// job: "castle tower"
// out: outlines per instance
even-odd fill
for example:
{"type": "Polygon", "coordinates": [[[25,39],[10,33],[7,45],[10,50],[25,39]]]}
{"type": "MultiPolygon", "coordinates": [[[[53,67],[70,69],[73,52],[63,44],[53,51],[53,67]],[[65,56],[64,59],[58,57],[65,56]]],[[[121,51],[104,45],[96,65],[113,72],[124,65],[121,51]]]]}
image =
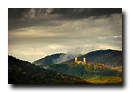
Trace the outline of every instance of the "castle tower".
{"type": "Polygon", "coordinates": [[[83,58],[84,62],[86,62],[86,58],[83,58]]]}
{"type": "Polygon", "coordinates": [[[77,56],[75,59],[75,63],[77,63],[77,56]]]}
{"type": "Polygon", "coordinates": [[[83,58],[84,62],[85,65],[86,63],[86,58],[83,58]]]}

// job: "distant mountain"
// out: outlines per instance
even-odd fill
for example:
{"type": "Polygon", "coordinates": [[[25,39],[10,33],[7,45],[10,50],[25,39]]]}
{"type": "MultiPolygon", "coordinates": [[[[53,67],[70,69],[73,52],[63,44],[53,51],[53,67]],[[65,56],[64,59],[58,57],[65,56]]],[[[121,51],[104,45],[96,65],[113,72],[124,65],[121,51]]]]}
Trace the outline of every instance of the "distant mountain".
{"type": "MultiPolygon", "coordinates": [[[[107,49],[109,50],[99,50],[90,52],[84,55],[79,55],[81,56],[77,57],[78,59],[78,61],[82,61],[84,57],[85,59],[86,57],[86,63],[90,63],[88,62],[95,63],[99,63],[107,65],[118,66],[122,66],[122,51],[107,49]]],[[[36,61],[34,61],[34,64],[39,65],[43,65],[54,64],[53,60],[59,59],[58,58],[62,55],[67,55],[63,53],[58,53],[60,54],[55,54],[48,56],[47,56],[44,58],[40,59],[36,61]]],[[[73,58],[74,59],[66,60],[66,62],[71,63],[71,62],[75,62],[75,59],[73,58]]]]}
{"type": "MultiPolygon", "coordinates": [[[[118,66],[122,66],[122,51],[120,51],[108,49],[109,50],[99,50],[88,53],[79,57],[77,57],[79,61],[81,60],[82,62],[83,58],[86,58],[86,63],[90,63],[88,62],[95,63],[99,63],[107,65],[118,66]]],[[[75,59],[70,59],[72,60],[67,61],[68,63],[75,62],[75,59]]]]}
{"type": "Polygon", "coordinates": [[[43,65],[54,64],[53,61],[55,59],[59,58],[61,54],[62,55],[66,55],[63,53],[56,53],[58,54],[49,55],[45,57],[35,61],[34,62],[35,65],[43,65]]]}

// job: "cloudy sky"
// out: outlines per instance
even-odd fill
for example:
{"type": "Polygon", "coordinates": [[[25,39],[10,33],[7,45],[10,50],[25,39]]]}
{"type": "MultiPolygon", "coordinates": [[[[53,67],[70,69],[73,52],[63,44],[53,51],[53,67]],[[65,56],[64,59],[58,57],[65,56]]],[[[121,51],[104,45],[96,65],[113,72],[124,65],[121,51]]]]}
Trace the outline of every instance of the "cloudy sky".
{"type": "Polygon", "coordinates": [[[55,9],[49,8],[22,8],[12,8],[14,9],[9,8],[8,11],[8,54],[26,61],[32,62],[41,58],[45,57],[45,56],[57,53],[66,53],[71,52],[72,54],[75,53],[80,53],[85,54],[91,51],[98,50],[103,49],[101,50],[107,49],[122,50],[122,9],[120,8],[101,8],[103,9],[95,8],[61,8],[63,9],[57,8],[53,8],[55,9]]]}

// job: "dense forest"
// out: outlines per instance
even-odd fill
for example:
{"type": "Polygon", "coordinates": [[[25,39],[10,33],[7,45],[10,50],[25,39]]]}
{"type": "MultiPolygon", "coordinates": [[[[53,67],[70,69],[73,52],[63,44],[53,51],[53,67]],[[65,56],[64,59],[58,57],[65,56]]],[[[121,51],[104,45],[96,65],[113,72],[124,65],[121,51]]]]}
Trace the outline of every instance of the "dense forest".
{"type": "Polygon", "coordinates": [[[71,62],[73,63],[69,63],[53,64],[48,66],[44,66],[44,68],[46,68],[51,69],[63,74],[68,74],[66,75],[82,78],[80,79],[85,80],[92,83],[99,84],[114,84],[112,83],[121,84],[122,82],[122,67],[119,67],[115,69],[111,68],[109,67],[111,66],[104,66],[104,64],[97,63],[93,63],[89,62],[88,64],[84,65],[80,65],[76,63],[75,63],[71,62]]]}
{"type": "Polygon", "coordinates": [[[40,66],[37,66],[26,61],[24,61],[14,58],[16,57],[8,56],[8,83],[11,84],[92,84],[91,82],[87,82],[77,77],[69,76],[68,75],[59,73],[49,69],[45,69],[40,66]]]}

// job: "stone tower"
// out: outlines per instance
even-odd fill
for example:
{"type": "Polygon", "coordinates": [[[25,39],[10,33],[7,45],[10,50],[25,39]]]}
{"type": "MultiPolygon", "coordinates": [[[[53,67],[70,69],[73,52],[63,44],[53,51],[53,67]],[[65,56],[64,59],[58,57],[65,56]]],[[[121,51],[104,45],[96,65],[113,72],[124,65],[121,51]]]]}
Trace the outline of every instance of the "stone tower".
{"type": "Polygon", "coordinates": [[[86,62],[86,58],[83,58],[83,61],[86,62]]]}
{"type": "Polygon", "coordinates": [[[84,64],[86,64],[86,58],[83,58],[84,64]]]}
{"type": "Polygon", "coordinates": [[[75,63],[77,63],[77,56],[75,59],[75,63]]]}

